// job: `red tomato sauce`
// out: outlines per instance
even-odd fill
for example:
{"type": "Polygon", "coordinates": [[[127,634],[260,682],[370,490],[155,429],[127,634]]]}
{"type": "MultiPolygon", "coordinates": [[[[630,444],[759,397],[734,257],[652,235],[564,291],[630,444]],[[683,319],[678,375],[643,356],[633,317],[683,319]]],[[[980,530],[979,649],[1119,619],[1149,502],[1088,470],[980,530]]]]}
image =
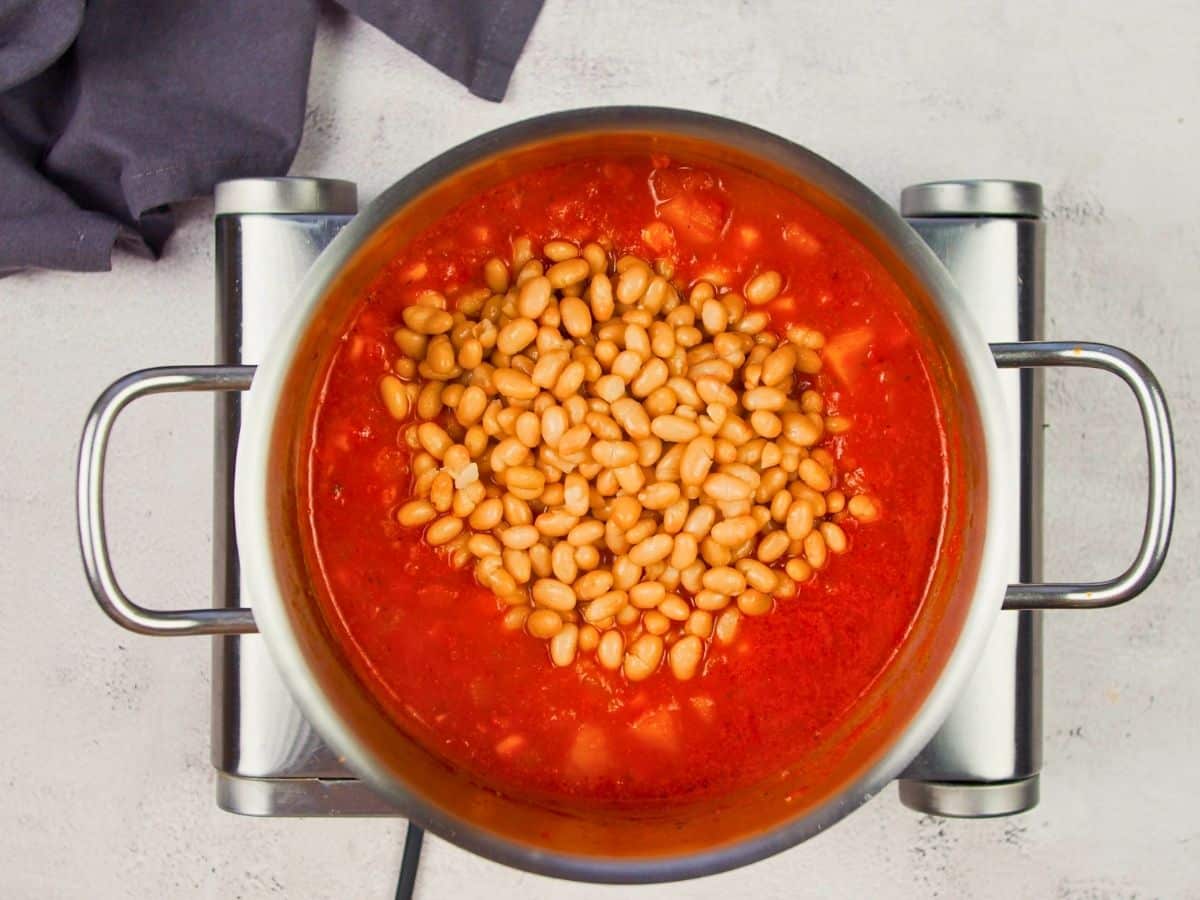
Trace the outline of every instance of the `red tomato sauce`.
{"type": "Polygon", "coordinates": [[[377,700],[416,740],[494,789],[519,796],[604,805],[695,799],[747,785],[802,759],[886,668],[921,607],[942,541],[948,491],[945,440],[938,399],[906,312],[908,301],[880,264],[839,225],[797,196],[744,171],[642,156],[575,161],[520,175],[466,202],[414,240],[368,289],[332,363],[315,409],[308,477],[313,565],[325,615],[352,665],[377,700]],[[735,642],[709,645],[701,676],[680,682],[664,671],[638,684],[599,667],[590,653],[561,670],[550,665],[545,642],[501,628],[502,610],[493,596],[394,520],[395,509],[407,497],[409,451],[379,398],[378,382],[399,353],[390,336],[417,293],[433,287],[449,296],[482,283],[482,265],[492,255],[510,259],[512,239],[523,234],[535,241],[611,239],[615,252],[674,259],[677,285],[718,273],[737,291],[759,269],[783,273],[785,301],[768,306],[776,331],[794,321],[828,336],[825,370],[814,380],[833,413],[851,417],[853,429],[824,443],[836,456],[842,485],[867,490],[881,502],[882,518],[866,526],[843,521],[852,546],[767,616],[743,619],[735,642]]]}

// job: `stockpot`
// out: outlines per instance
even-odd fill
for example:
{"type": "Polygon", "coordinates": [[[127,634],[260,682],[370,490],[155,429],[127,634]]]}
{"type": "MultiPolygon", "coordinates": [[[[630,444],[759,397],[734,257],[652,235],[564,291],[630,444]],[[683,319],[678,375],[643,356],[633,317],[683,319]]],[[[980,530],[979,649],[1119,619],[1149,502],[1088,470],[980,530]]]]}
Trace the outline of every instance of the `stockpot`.
{"type": "Polygon", "coordinates": [[[1140,360],[1120,348],[1095,343],[1049,342],[988,345],[976,331],[944,266],[893,208],[843,171],[797,144],[736,121],[672,109],[614,107],[556,113],[501,128],[447,151],[387,189],[342,231],[312,266],[259,367],[173,367],[136,372],[116,382],[100,397],[84,429],[78,471],[79,534],[92,591],[106,612],[126,628],[153,635],[261,633],[281,674],[310,723],[349,766],[402,814],[464,848],[512,866],[558,877],[628,883],[682,879],[730,869],[784,850],[818,833],[856,809],[896,777],[933,736],[972,670],[1000,609],[1097,608],[1125,602],[1150,584],[1165,558],[1173,515],[1174,461],[1169,416],[1158,382],[1140,360]],[[370,699],[324,625],[301,554],[299,496],[300,436],[320,377],[364,288],[409,239],[465,198],[503,179],[543,164],[596,153],[653,152],[741,167],[799,194],[842,224],[880,261],[907,294],[920,332],[933,350],[951,443],[954,496],[948,526],[962,540],[959,554],[942,555],[929,597],[892,665],[803,766],[786,766],[761,784],[704,802],[617,811],[544,806],[502,794],[454,769],[416,743],[370,699]],[[1128,383],[1139,405],[1148,452],[1148,506],[1140,547],[1132,566],[1116,578],[1096,583],[1005,585],[1017,505],[1017,460],[1012,459],[997,367],[1081,366],[1108,370],[1128,383]],[[108,556],[103,519],[103,469],[108,435],[121,409],[135,398],[163,391],[246,390],[236,468],[235,509],[238,553],[254,608],[158,611],[135,604],[119,587],[108,556]]]}

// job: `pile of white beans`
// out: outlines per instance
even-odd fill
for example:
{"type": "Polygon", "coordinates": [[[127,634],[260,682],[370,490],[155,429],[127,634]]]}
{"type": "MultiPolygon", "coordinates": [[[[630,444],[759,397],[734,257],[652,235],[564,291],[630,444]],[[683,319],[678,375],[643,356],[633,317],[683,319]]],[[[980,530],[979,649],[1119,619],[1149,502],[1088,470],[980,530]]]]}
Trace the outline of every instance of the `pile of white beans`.
{"type": "Polygon", "coordinates": [[[505,604],[504,625],[547,641],[552,664],[570,666],[580,653],[594,653],[598,664],[636,681],[652,676],[663,664],[680,680],[701,672],[709,641],[734,641],[742,616],[764,615],[849,545],[840,520],[874,521],[881,513],[874,497],[840,491],[835,459],[821,442],[850,428],[848,418],[826,415],[824,399],[810,384],[821,368],[822,334],[794,326],[776,337],[764,306],[777,298],[783,283],[777,271],[760,272],[737,293],[700,280],[684,297],[672,282],[672,264],[625,256],[614,262],[601,244],[547,243],[538,258],[528,238],[518,238],[510,263],[495,257],[484,266],[486,286],[462,295],[453,312],[440,292],[425,292],[404,313],[394,337],[401,354],[379,384],[381,397],[413,451],[410,497],[395,514],[402,527],[417,528],[459,568],[474,564],[475,577],[505,604]]]}

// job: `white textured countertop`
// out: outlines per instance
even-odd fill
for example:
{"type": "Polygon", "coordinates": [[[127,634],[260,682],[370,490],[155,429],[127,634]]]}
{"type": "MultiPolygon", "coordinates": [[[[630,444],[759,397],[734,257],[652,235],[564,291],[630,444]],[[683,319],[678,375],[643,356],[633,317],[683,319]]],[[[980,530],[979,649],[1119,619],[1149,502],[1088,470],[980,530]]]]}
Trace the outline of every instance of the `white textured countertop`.
{"type": "MultiPolygon", "coordinates": [[[[317,42],[306,134],[293,171],[354,179],[365,201],[427,158],[488,128],[546,111],[593,104],[644,103],[690,107],[742,119],[798,141],[840,164],[890,200],[909,182],[952,177],[1016,177],[1043,183],[1048,207],[1047,336],[1113,341],[1138,352],[1158,371],[1171,403],[1178,437],[1180,504],[1172,556],[1154,588],[1126,608],[1090,614],[1051,613],[1046,624],[1045,764],[1042,805],[1027,815],[997,822],[923,819],[900,806],[892,789],[811,843],[744,870],[685,884],[628,889],[570,885],[500,868],[434,839],[427,841],[417,892],[423,898],[781,897],[1200,897],[1200,761],[1200,603],[1197,599],[1197,385],[1200,338],[1200,9],[1194,2],[1074,3],[663,2],[650,4],[549,0],[503,105],[482,102],[355,19],[326,23],[317,42]]],[[[120,631],[97,611],[84,583],[74,537],[73,468],[79,429],[96,394],[117,375],[146,365],[212,361],[212,202],[187,205],[181,227],[158,264],[119,255],[110,274],[33,273],[0,280],[0,399],[6,431],[0,463],[0,702],[6,794],[0,808],[0,895],[8,897],[390,898],[401,853],[402,824],[386,821],[248,820],[217,811],[209,749],[210,646],[206,639],[152,640],[120,631]]],[[[203,605],[210,581],[211,399],[188,397],[146,401],[123,418],[115,438],[109,479],[113,552],[129,593],[153,605],[203,605]]],[[[1144,456],[1133,402],[1112,378],[1076,372],[1049,375],[1047,396],[1046,575],[1064,578],[1109,575],[1132,554],[1141,514],[1144,456]]]]}

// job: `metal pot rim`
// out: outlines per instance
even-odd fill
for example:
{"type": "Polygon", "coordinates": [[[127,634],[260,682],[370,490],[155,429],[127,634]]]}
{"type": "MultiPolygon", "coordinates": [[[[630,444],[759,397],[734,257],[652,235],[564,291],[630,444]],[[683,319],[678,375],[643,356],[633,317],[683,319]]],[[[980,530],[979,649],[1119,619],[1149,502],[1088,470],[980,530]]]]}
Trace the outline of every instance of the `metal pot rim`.
{"type": "Polygon", "coordinates": [[[267,489],[274,416],[298,347],[336,276],[353,254],[406,203],[478,159],[534,142],[585,132],[662,132],[724,143],[802,174],[868,219],[936,301],[973,389],[986,447],[986,536],[1006,534],[1016,520],[1015,500],[1003,485],[1003,467],[996,464],[993,448],[1007,446],[999,378],[988,346],[967,314],[949,275],[928,247],[891,206],[846,173],[806,149],[767,132],[733,120],[688,111],[649,107],[602,107],[551,114],[505,126],[450,149],[409,174],[374,200],[342,231],[313,265],[256,373],[244,410],[236,473],[236,526],[241,563],[256,617],[274,661],[309,722],[362,778],[430,830],[473,852],[507,865],[555,877],[618,883],[669,881],[716,873],[763,859],[819,833],[871,798],[896,777],[934,735],[974,667],[1001,606],[1010,560],[1009,542],[984,537],[974,595],[957,640],[936,683],[906,730],[899,734],[879,761],[850,787],[809,814],[752,837],[688,855],[653,858],[604,858],[552,852],[518,843],[454,817],[397,783],[355,740],[335,705],[323,694],[293,630],[271,560],[267,489]]]}

